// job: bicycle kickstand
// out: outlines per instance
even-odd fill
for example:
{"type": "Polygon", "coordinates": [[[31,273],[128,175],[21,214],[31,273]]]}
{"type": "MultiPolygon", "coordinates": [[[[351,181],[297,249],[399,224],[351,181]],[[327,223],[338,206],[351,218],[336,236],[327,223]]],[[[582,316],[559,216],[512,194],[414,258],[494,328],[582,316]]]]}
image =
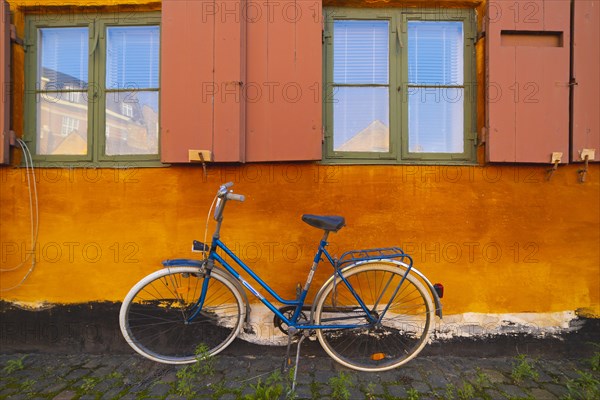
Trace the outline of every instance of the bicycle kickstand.
{"type": "MultiPolygon", "coordinates": [[[[302,343],[308,335],[308,332],[302,332],[301,336],[297,344],[296,354],[294,368],[293,378],[292,382],[292,386],[290,392],[294,393],[297,379],[298,368],[300,356],[301,345],[302,343]]],[[[284,366],[284,371],[286,371],[291,364],[290,352],[292,339],[293,335],[292,333],[288,333],[288,342],[286,358],[284,366]]]]}

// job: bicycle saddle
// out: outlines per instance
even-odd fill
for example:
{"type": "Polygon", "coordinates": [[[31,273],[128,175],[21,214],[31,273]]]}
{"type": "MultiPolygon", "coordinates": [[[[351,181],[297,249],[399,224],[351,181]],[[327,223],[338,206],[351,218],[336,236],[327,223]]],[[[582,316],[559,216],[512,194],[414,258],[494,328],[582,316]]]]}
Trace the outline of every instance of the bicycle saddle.
{"type": "Polygon", "coordinates": [[[338,216],[323,216],[307,214],[302,215],[302,220],[311,226],[328,231],[336,232],[344,226],[345,226],[345,221],[344,217],[338,216]]]}

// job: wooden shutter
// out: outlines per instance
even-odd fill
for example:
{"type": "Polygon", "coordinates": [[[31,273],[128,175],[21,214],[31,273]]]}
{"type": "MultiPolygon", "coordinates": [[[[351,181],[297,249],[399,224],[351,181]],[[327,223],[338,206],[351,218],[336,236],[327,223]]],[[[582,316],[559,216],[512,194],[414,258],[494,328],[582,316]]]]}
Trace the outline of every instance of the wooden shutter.
{"type": "Polygon", "coordinates": [[[320,1],[302,1],[284,0],[270,4],[263,1],[248,1],[248,80],[245,90],[247,113],[246,135],[247,161],[321,160],[322,153],[322,10],[320,1]]]}
{"type": "Polygon", "coordinates": [[[316,160],[321,158],[322,114],[321,108],[322,58],[321,49],[322,15],[320,2],[285,0],[274,2],[230,0],[226,1],[200,0],[164,0],[162,8],[161,85],[161,158],[163,162],[188,162],[188,150],[211,150],[215,161],[253,161],[316,160]]]}
{"type": "Polygon", "coordinates": [[[244,80],[245,47],[243,43],[244,20],[241,16],[241,0],[216,1],[212,0],[163,0],[162,7],[161,74],[161,161],[166,162],[189,162],[189,150],[208,150],[213,153],[214,161],[243,161],[243,103],[241,99],[241,84],[244,80]]]}
{"type": "Polygon", "coordinates": [[[11,58],[10,53],[10,11],[8,3],[3,0],[0,1],[0,89],[1,93],[0,110],[0,164],[9,164],[9,150],[10,146],[9,142],[10,132],[10,96],[11,92],[10,81],[10,62],[11,58]]]}
{"type": "Polygon", "coordinates": [[[488,161],[497,162],[519,162],[550,163],[552,152],[563,152],[562,162],[568,161],[569,137],[570,2],[566,1],[544,0],[526,0],[510,1],[493,0],[488,3],[487,42],[487,119],[488,133],[486,150],[488,161]]]}
{"type": "Polygon", "coordinates": [[[574,79],[573,92],[573,119],[572,160],[577,161],[581,160],[581,150],[586,149],[595,149],[595,161],[600,161],[600,111],[599,91],[600,87],[600,47],[598,43],[600,36],[600,0],[574,0],[573,33],[573,75],[574,79]]]}

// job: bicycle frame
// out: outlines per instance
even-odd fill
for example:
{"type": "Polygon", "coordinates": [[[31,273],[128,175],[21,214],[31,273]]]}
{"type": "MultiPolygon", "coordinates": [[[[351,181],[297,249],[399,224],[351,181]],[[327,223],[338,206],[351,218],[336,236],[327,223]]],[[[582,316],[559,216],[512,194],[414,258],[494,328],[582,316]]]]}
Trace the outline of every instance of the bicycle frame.
{"type": "MultiPolygon", "coordinates": [[[[385,313],[376,319],[343,275],[339,274],[335,268],[335,262],[326,249],[328,232],[326,232],[321,240],[306,282],[300,294],[296,300],[289,300],[283,298],[265,282],[248,266],[241,260],[218,238],[214,237],[208,258],[209,265],[216,261],[222,266],[280,319],[290,327],[304,329],[347,329],[361,327],[366,327],[377,322],[385,313]],[[314,274],[323,255],[334,268],[334,272],[347,287],[355,298],[369,320],[369,324],[359,325],[354,324],[322,325],[317,325],[309,323],[298,323],[314,274]],[[222,257],[216,252],[217,248],[222,250],[257,283],[273,297],[276,301],[285,305],[297,307],[291,318],[287,318],[272,302],[267,299],[249,283],[222,257]]],[[[210,279],[204,279],[202,294],[198,302],[196,311],[187,321],[192,321],[202,310],[205,295],[210,279]]],[[[405,275],[395,291],[397,291],[404,281],[405,275]]]]}

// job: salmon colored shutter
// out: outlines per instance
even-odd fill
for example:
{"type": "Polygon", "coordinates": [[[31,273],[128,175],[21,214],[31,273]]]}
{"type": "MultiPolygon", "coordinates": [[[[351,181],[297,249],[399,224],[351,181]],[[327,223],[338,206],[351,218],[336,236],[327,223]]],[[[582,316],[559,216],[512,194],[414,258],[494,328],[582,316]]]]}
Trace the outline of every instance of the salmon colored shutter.
{"type": "Polygon", "coordinates": [[[284,0],[275,2],[229,0],[225,1],[194,0],[164,0],[162,8],[161,107],[162,162],[188,162],[188,150],[211,150],[216,162],[306,160],[317,160],[321,158],[322,114],[321,105],[322,64],[321,43],[322,21],[321,2],[284,0]]]}
{"type": "Polygon", "coordinates": [[[247,113],[247,161],[321,160],[322,153],[322,14],[321,1],[303,1],[283,0],[277,2],[251,1],[247,2],[248,50],[248,80],[245,90],[247,113]]]}
{"type": "Polygon", "coordinates": [[[10,95],[11,93],[10,80],[10,14],[9,5],[3,0],[1,0],[0,5],[0,89],[1,93],[0,112],[0,164],[9,164],[9,151],[10,113],[10,95]]]}
{"type": "Polygon", "coordinates": [[[600,161],[600,111],[599,91],[600,87],[600,47],[599,43],[600,33],[600,0],[574,0],[573,71],[574,82],[573,91],[573,121],[572,160],[577,161],[581,160],[581,150],[586,149],[595,149],[595,161],[600,161]]]}
{"type": "Polygon", "coordinates": [[[162,4],[161,83],[161,161],[166,162],[189,162],[188,150],[208,150],[212,152],[215,161],[243,161],[243,104],[240,99],[241,84],[244,80],[243,52],[244,48],[242,41],[243,20],[241,16],[241,1],[183,0],[164,0],[162,4]]]}
{"type": "Polygon", "coordinates": [[[488,133],[486,150],[489,162],[519,162],[550,163],[552,152],[563,152],[562,162],[568,162],[569,140],[569,123],[570,5],[569,1],[539,0],[500,1],[493,0],[488,3],[487,44],[487,119],[488,133]]]}
{"type": "Polygon", "coordinates": [[[245,0],[221,0],[213,2],[214,9],[208,12],[208,18],[213,17],[215,34],[214,43],[214,113],[213,140],[214,160],[232,162],[245,161],[245,99],[241,90],[246,80],[246,42],[246,19],[243,15],[245,0]]]}

